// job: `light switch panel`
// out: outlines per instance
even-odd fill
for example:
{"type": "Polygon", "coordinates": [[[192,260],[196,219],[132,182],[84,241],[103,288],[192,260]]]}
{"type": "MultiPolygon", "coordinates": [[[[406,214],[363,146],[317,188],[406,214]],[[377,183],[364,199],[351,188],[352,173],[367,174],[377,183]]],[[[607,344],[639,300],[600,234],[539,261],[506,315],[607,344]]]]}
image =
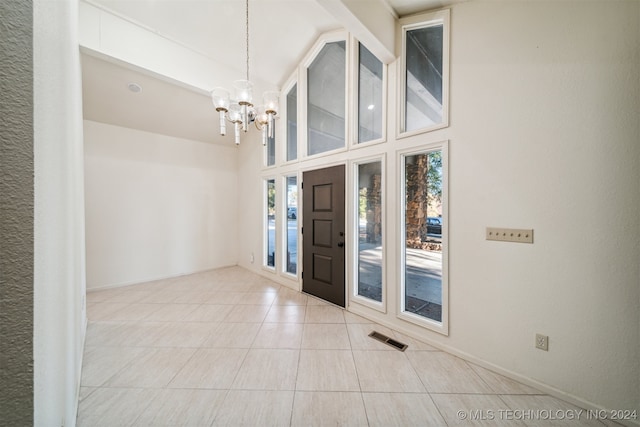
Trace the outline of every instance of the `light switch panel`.
{"type": "Polygon", "coordinates": [[[486,240],[503,241],[508,242],[529,243],[533,243],[533,229],[516,229],[502,228],[486,227],[486,240]]]}

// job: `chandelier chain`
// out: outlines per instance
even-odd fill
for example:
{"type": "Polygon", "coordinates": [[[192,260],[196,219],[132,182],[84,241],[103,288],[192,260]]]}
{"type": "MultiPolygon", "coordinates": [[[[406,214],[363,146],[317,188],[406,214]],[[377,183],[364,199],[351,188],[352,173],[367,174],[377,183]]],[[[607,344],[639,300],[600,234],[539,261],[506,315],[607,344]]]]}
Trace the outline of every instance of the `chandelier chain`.
{"type": "Polygon", "coordinates": [[[249,0],[246,0],[246,5],[245,9],[246,13],[246,75],[246,80],[250,81],[249,76],[249,0]]]}

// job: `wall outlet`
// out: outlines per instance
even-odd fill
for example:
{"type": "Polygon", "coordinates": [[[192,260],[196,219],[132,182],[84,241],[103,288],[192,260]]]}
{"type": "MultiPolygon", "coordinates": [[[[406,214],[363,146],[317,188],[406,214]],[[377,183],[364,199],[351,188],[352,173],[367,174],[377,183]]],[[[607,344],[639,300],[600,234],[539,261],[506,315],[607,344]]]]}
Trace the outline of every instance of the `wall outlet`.
{"type": "Polygon", "coordinates": [[[512,229],[504,228],[486,227],[486,240],[503,241],[509,242],[528,243],[533,243],[533,229],[512,229]]]}
{"type": "Polygon", "coordinates": [[[536,333],[535,343],[535,347],[541,350],[548,351],[549,337],[545,335],[537,334],[536,333]]]}
{"type": "Polygon", "coordinates": [[[255,260],[253,251],[250,256],[250,262],[253,264],[255,260]]]}

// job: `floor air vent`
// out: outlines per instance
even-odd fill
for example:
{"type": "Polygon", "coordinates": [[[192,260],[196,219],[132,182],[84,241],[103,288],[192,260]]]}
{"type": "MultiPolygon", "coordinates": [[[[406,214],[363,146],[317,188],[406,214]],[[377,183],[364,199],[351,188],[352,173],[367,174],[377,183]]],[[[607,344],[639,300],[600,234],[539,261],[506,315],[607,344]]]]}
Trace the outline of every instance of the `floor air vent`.
{"type": "Polygon", "coordinates": [[[401,351],[405,351],[408,345],[404,344],[376,331],[372,331],[369,336],[379,341],[397,349],[401,351]]]}

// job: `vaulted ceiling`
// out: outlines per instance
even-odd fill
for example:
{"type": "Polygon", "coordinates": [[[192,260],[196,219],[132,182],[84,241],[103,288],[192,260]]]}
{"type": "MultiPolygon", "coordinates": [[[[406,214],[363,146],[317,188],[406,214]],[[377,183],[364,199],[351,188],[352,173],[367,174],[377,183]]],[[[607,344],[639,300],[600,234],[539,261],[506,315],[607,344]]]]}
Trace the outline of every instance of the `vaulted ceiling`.
{"type": "MultiPolygon", "coordinates": [[[[217,85],[227,86],[227,80],[219,76],[234,75],[236,80],[246,77],[246,25],[245,2],[240,0],[80,0],[87,6],[114,20],[125,23],[201,57],[225,71],[203,83],[166,75],[160,68],[132,63],[129,58],[121,58],[82,45],[83,34],[94,32],[104,46],[108,37],[81,13],[80,17],[83,87],[83,107],[85,119],[162,134],[207,142],[231,144],[231,139],[218,136],[215,112],[207,92],[217,85]],[[135,94],[128,87],[130,83],[137,83],[143,90],[135,94]]],[[[372,22],[366,11],[374,6],[392,23],[399,17],[444,6],[460,0],[249,0],[249,78],[263,88],[279,88],[286,81],[319,36],[327,31],[344,29],[361,35],[389,58],[393,53],[385,36],[394,28],[384,28],[379,22],[372,22]]],[[[160,51],[147,52],[143,41],[131,40],[132,55],[164,57],[171,54],[160,51]]]]}

